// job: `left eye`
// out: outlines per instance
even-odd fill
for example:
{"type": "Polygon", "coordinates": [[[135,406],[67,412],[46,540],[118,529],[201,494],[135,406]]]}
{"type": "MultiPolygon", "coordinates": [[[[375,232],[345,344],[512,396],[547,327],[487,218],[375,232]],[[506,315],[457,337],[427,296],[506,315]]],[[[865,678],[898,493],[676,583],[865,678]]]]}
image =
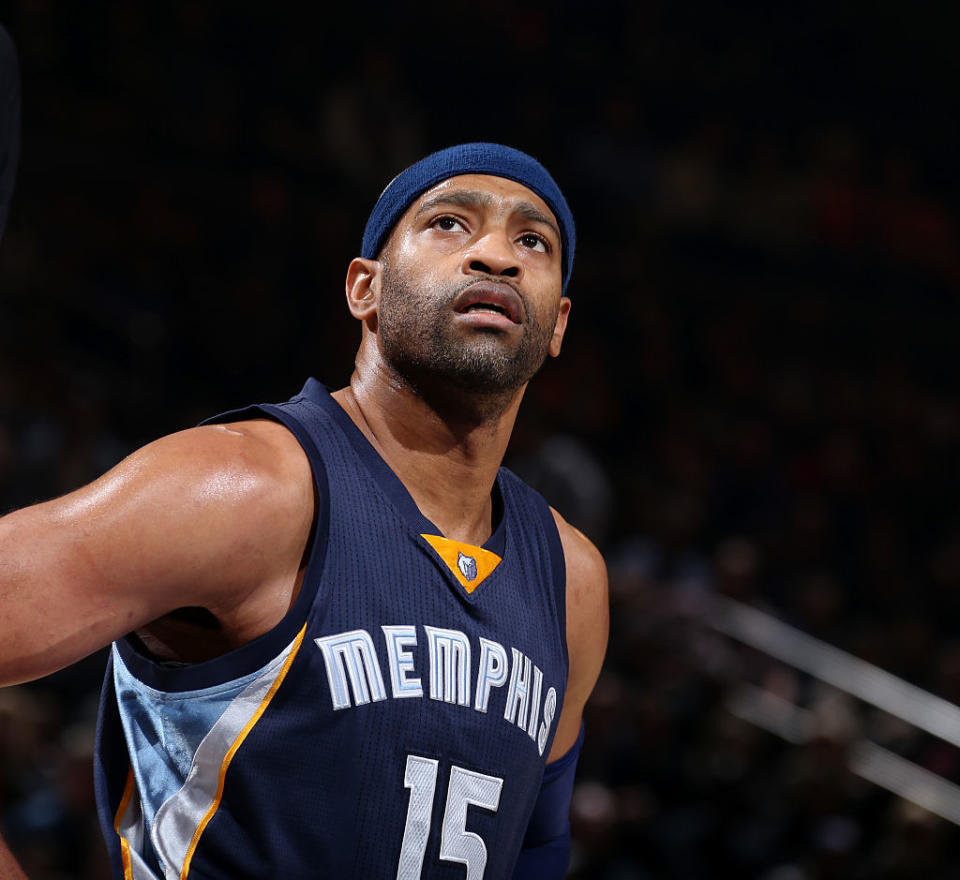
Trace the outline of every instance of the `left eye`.
{"type": "Polygon", "coordinates": [[[521,236],[520,240],[521,244],[525,247],[545,254],[548,250],[546,242],[540,236],[529,233],[521,236]]]}
{"type": "Polygon", "coordinates": [[[434,225],[441,230],[447,232],[462,230],[464,229],[463,225],[459,220],[454,217],[448,216],[441,216],[434,221],[434,225]]]}

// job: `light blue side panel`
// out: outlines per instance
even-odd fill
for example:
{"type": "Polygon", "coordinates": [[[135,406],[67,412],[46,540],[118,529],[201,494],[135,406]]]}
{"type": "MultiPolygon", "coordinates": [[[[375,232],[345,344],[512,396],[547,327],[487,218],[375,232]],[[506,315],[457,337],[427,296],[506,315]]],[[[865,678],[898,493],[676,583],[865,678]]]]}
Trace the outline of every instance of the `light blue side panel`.
{"type": "Polygon", "coordinates": [[[112,650],[115,689],[126,742],[142,806],[145,825],[147,831],[144,856],[148,863],[159,866],[148,840],[158,808],[183,786],[200,743],[238,694],[262,673],[262,669],[228,683],[204,689],[171,693],[154,690],[131,675],[115,645],[112,650]]]}

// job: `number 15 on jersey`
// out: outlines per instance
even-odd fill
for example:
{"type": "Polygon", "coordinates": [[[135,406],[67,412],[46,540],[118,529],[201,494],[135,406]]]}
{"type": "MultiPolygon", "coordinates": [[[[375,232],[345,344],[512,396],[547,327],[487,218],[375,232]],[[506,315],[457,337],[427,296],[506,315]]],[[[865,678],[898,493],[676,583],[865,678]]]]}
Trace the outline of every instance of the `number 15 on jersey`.
{"type": "MultiPolygon", "coordinates": [[[[442,824],[439,856],[441,860],[463,863],[466,867],[466,880],[482,880],[487,862],[487,850],[483,839],[477,834],[466,830],[468,807],[474,806],[494,812],[498,809],[504,779],[487,775],[452,765],[450,775],[442,824]]],[[[438,760],[408,754],[403,785],[411,791],[397,873],[396,880],[419,880],[430,832],[433,805],[439,768],[438,760]]]]}

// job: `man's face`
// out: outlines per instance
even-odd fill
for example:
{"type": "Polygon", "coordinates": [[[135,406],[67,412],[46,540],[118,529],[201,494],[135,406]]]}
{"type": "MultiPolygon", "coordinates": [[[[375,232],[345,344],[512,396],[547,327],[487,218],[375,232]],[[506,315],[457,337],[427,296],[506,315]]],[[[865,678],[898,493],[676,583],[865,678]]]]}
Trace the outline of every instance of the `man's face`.
{"type": "Polygon", "coordinates": [[[570,301],[561,295],[561,241],[556,221],[546,203],[522,184],[489,175],[464,175],[445,180],[419,197],[400,219],[381,255],[383,274],[378,316],[381,352],[397,372],[416,385],[442,379],[465,391],[485,393],[512,392],[522,387],[541,366],[547,354],[559,353],[570,301]]]}

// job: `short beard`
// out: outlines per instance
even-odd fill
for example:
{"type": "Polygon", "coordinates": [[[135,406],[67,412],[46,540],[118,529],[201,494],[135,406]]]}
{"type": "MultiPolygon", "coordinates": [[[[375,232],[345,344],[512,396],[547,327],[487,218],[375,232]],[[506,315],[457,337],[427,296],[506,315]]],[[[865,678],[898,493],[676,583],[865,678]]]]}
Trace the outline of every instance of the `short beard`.
{"type": "Polygon", "coordinates": [[[555,319],[549,323],[542,321],[525,300],[525,323],[519,341],[507,340],[499,331],[475,332],[467,340],[453,331],[450,309],[451,304],[462,291],[482,278],[473,278],[445,289],[424,290],[409,286],[392,268],[388,260],[383,260],[382,290],[378,315],[381,350],[395,372],[421,394],[447,386],[458,391],[505,400],[526,384],[544,363],[553,333],[555,319]]]}

